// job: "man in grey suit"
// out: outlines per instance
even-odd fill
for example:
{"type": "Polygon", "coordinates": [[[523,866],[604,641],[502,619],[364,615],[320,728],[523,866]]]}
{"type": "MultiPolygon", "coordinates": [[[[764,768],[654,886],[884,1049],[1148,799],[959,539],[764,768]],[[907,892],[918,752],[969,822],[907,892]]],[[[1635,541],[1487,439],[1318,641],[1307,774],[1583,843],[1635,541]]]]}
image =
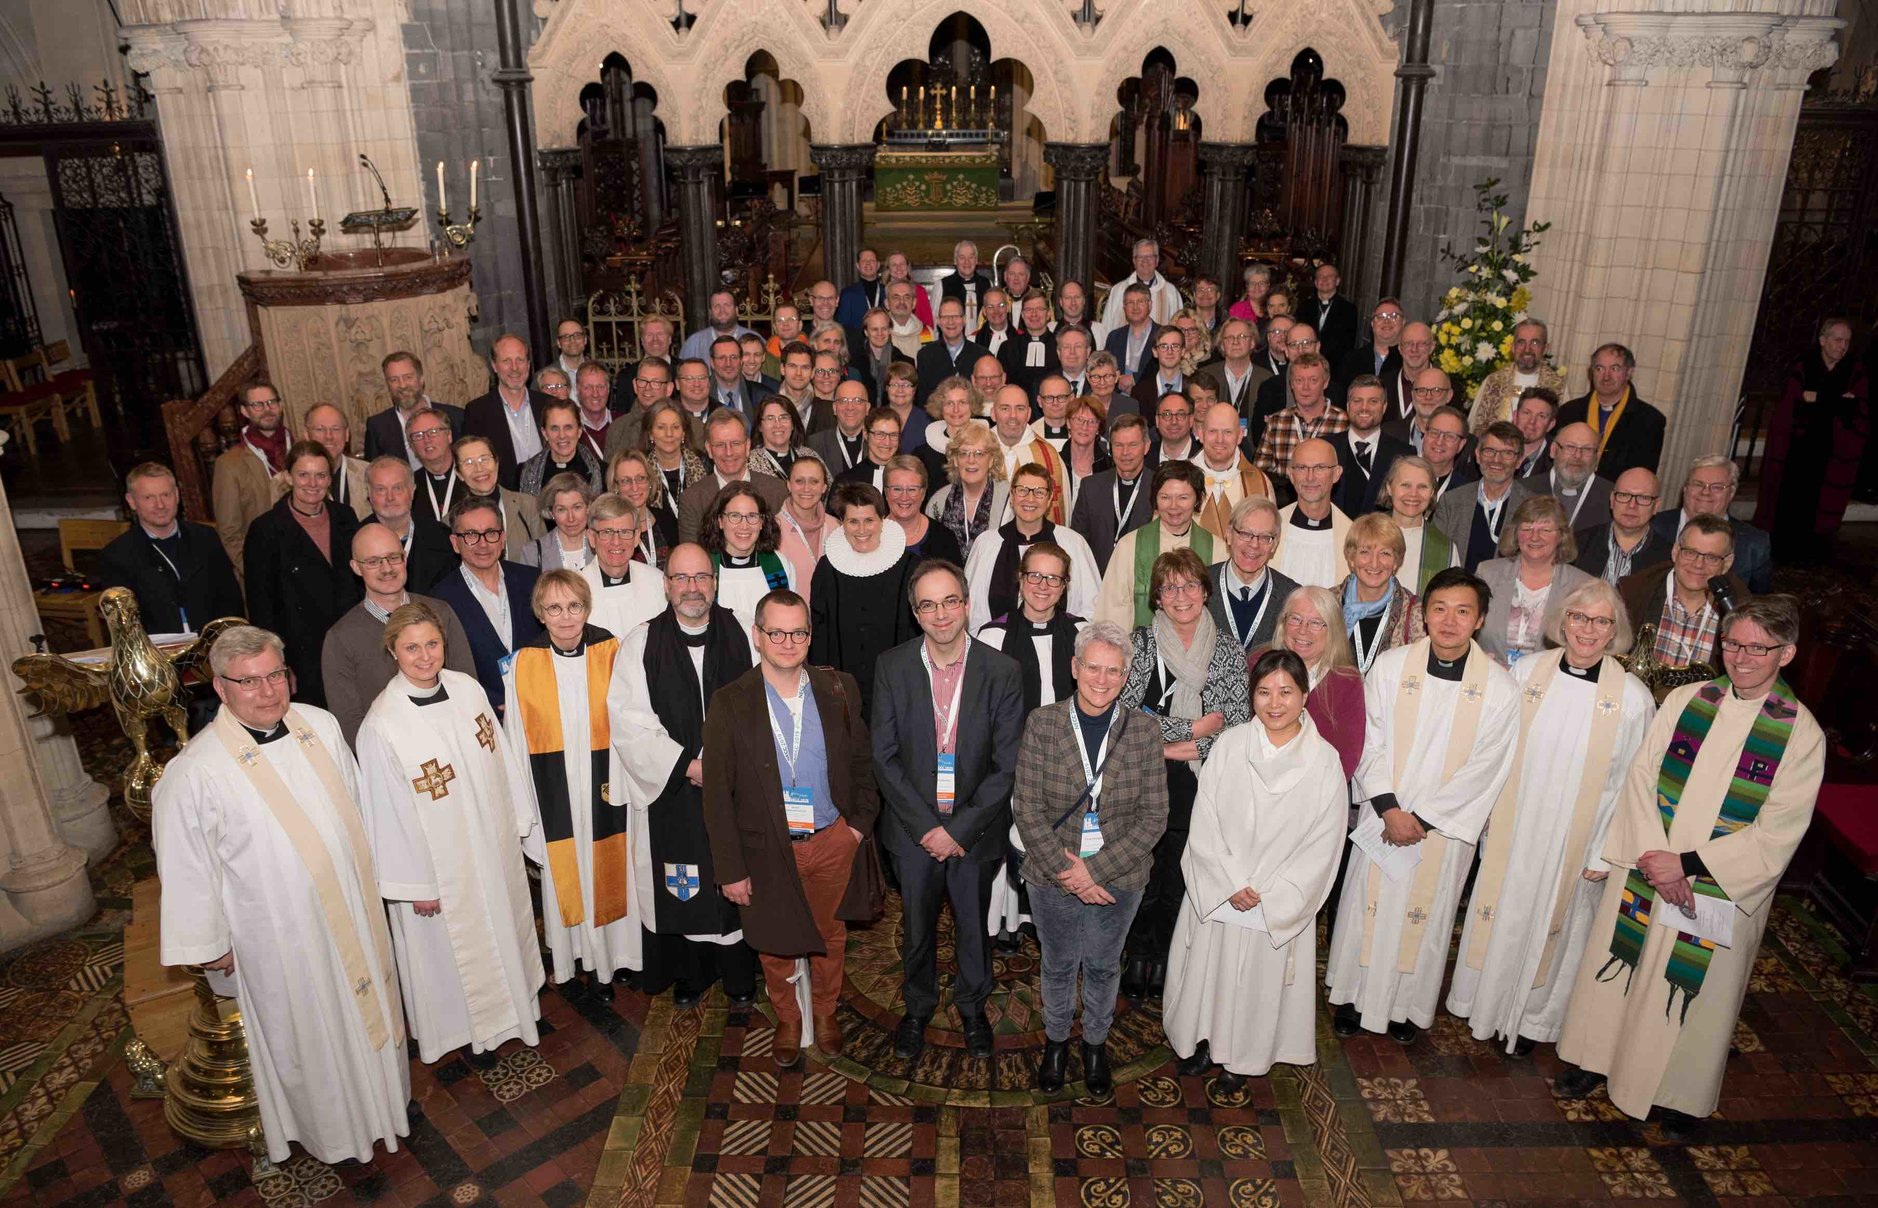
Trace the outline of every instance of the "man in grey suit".
{"type": "Polygon", "coordinates": [[[867,384],[856,379],[845,379],[836,387],[833,404],[834,424],[807,437],[807,446],[822,459],[830,479],[866,460],[865,425],[869,407],[867,384]]]}
{"type": "Polygon", "coordinates": [[[992,952],[986,926],[994,878],[1000,875],[1011,814],[1010,800],[1023,721],[1021,673],[1015,660],[970,637],[967,628],[969,597],[962,571],[948,562],[928,560],[915,569],[909,587],[912,608],[924,635],[887,651],[877,662],[872,713],[872,743],[882,810],[876,833],[898,872],[903,906],[902,943],[904,1016],[894,1041],[895,1056],[915,1061],[924,1047],[924,1030],[938,1006],[936,955],[938,919],[943,900],[952,904],[958,967],[954,998],[970,1055],[990,1058],[994,1041],[984,1008],[993,984],[992,952]]]}
{"type": "Polygon", "coordinates": [[[1106,573],[1108,561],[1119,538],[1153,518],[1154,503],[1148,490],[1146,460],[1150,445],[1148,422],[1136,412],[1114,418],[1108,436],[1113,468],[1091,475],[1081,486],[1070,517],[1069,526],[1086,540],[1099,567],[1106,573]]]}
{"type": "Polygon", "coordinates": [[[1714,515],[1728,520],[1733,539],[1733,573],[1758,595],[1772,591],[1771,539],[1766,532],[1731,516],[1729,510],[1738,489],[1740,468],[1732,458],[1720,454],[1694,458],[1682,488],[1680,510],[1659,512],[1652,520],[1651,528],[1658,537],[1672,545],[1688,521],[1698,515],[1714,515]]]}
{"type": "Polygon", "coordinates": [[[1212,587],[1206,605],[1219,629],[1232,635],[1247,652],[1249,666],[1253,651],[1272,642],[1286,598],[1300,585],[1268,565],[1283,532],[1276,502],[1263,496],[1247,496],[1234,506],[1226,535],[1229,557],[1208,569],[1212,587]]]}
{"type": "Polygon", "coordinates": [[[697,542],[702,517],[723,486],[735,481],[747,481],[774,513],[787,501],[787,486],[772,475],[752,472],[748,465],[750,439],[748,423],[740,412],[725,407],[713,410],[705,423],[707,449],[714,471],[687,488],[678,500],[679,542],[697,542]]]}
{"type": "Polygon", "coordinates": [[[1496,557],[1501,530],[1519,504],[1539,491],[1530,481],[1514,477],[1525,440],[1517,428],[1504,420],[1489,427],[1482,435],[1476,452],[1481,479],[1448,489],[1440,498],[1433,521],[1464,557],[1464,565],[1471,573],[1481,562],[1496,557]]]}

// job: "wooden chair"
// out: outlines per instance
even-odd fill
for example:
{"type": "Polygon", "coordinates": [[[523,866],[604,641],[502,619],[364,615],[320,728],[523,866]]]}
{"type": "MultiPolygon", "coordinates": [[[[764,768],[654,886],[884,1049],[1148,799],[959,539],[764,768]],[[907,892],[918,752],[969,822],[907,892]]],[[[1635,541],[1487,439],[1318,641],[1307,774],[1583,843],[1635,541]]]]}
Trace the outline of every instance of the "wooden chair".
{"type": "Polygon", "coordinates": [[[4,377],[7,393],[0,396],[0,417],[11,432],[25,444],[28,454],[36,456],[37,448],[36,423],[50,419],[59,440],[70,439],[61,392],[49,379],[44,350],[35,350],[0,362],[0,376],[4,377]]]}
{"type": "MultiPolygon", "coordinates": [[[[102,593],[97,591],[62,590],[58,591],[39,590],[34,592],[36,608],[43,620],[56,619],[78,621],[85,625],[89,641],[94,648],[102,647],[106,640],[98,609],[102,593]]],[[[61,560],[67,570],[77,573],[76,554],[95,553],[129,528],[128,522],[115,520],[61,519],[59,523],[61,560]]]]}
{"type": "Polygon", "coordinates": [[[66,518],[59,520],[61,562],[69,571],[78,572],[74,559],[77,553],[97,553],[117,537],[128,531],[129,525],[127,521],[115,520],[66,518]]]}
{"type": "Polygon", "coordinates": [[[94,372],[87,368],[71,368],[60,370],[56,368],[72,359],[68,340],[59,340],[42,348],[43,363],[50,384],[57,389],[61,397],[60,407],[63,412],[87,418],[94,429],[102,429],[101,413],[98,406],[94,372]]]}

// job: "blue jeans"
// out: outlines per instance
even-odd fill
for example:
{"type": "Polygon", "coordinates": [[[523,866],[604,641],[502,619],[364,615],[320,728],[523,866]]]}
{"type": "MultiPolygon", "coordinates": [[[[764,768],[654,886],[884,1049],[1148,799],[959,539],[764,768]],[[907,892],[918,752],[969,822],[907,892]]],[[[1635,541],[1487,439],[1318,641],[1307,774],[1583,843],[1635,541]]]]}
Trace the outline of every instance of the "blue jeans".
{"type": "Polygon", "coordinates": [[[1069,1040],[1075,1013],[1077,975],[1081,972],[1084,1042],[1091,1044],[1104,1044],[1112,1023],[1119,982],[1121,954],[1131,922],[1141,902],[1142,891],[1106,888],[1116,898],[1112,905],[1091,905],[1054,887],[1029,886],[1031,911],[1042,951],[1041,987],[1047,1039],[1056,1043],[1069,1040]]]}

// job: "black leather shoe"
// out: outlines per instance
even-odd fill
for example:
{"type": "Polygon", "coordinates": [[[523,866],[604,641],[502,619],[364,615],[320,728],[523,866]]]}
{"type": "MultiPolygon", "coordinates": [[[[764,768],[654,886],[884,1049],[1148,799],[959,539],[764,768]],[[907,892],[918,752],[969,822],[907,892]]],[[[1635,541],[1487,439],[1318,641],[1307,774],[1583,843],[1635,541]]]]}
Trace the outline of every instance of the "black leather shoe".
{"type": "Polygon", "coordinates": [[[1514,1058],[1525,1058],[1530,1057],[1536,1047],[1537,1041],[1524,1036],[1517,1036],[1511,1053],[1514,1058]]]}
{"type": "Polygon", "coordinates": [[[988,1058],[992,1055],[994,1044],[993,1031],[986,1018],[981,1014],[975,1014],[963,1018],[962,1029],[968,1054],[976,1058],[988,1058]]]}
{"type": "Polygon", "coordinates": [[[1353,1037],[1361,1031],[1360,1015],[1354,1004],[1342,1004],[1337,1006],[1333,1016],[1333,1033],[1340,1037],[1353,1037]]]}
{"type": "Polygon", "coordinates": [[[1177,1066],[1177,1071],[1181,1076],[1196,1077],[1204,1076],[1212,1066],[1209,1043],[1201,1039],[1192,1055],[1180,1061],[1177,1066]]]}
{"type": "Polygon", "coordinates": [[[1122,995],[1134,1000],[1140,1000],[1146,996],[1147,982],[1150,962],[1145,957],[1133,957],[1127,963],[1120,982],[1120,991],[1122,995]]]}
{"type": "Polygon", "coordinates": [[[599,1002],[613,1002],[615,995],[614,988],[610,982],[601,981],[592,975],[589,975],[587,989],[587,993],[592,1000],[599,1002]]]}
{"type": "Polygon", "coordinates": [[[465,1048],[465,1060],[473,1068],[479,1070],[489,1070],[495,1068],[500,1062],[501,1058],[495,1050],[486,1050],[479,1052],[465,1048]]]}
{"type": "Polygon", "coordinates": [[[1555,1097],[1569,1099],[1582,1099],[1591,1095],[1604,1080],[1604,1075],[1589,1071],[1579,1067],[1568,1067],[1554,1079],[1553,1090],[1555,1097]]]}
{"type": "Polygon", "coordinates": [[[695,988],[685,986],[682,983],[674,987],[673,996],[674,1005],[682,1009],[694,1008],[699,1004],[703,992],[695,988]]]}
{"type": "Polygon", "coordinates": [[[586,984],[577,975],[564,982],[557,983],[555,987],[558,994],[566,1001],[570,1003],[579,1003],[585,1001],[588,996],[586,984]]]}
{"type": "Polygon", "coordinates": [[[1212,1084],[1215,1091],[1220,1098],[1235,1099],[1244,1091],[1248,1080],[1246,1076],[1234,1073],[1223,1068],[1212,1084]]]}
{"type": "Polygon", "coordinates": [[[1069,1045],[1068,1040],[1060,1042],[1047,1040],[1038,1072],[1038,1088],[1045,1093],[1056,1093],[1062,1090],[1066,1082],[1069,1045]]]}
{"type": "Polygon", "coordinates": [[[894,1041],[894,1053],[897,1058],[910,1062],[916,1060],[923,1050],[925,1043],[924,1032],[929,1020],[923,1017],[909,1017],[904,1018],[896,1031],[894,1041]]]}
{"type": "Polygon", "coordinates": [[[1112,1093],[1113,1079],[1105,1044],[1090,1044],[1085,1042],[1082,1046],[1082,1054],[1084,1069],[1084,1081],[1090,1096],[1099,1098],[1108,1097],[1112,1093]]]}
{"type": "Polygon", "coordinates": [[[755,1001],[754,991],[749,993],[735,994],[728,995],[728,1001],[731,1008],[744,1009],[752,1007],[755,1001]]]}
{"type": "Polygon", "coordinates": [[[1697,1117],[1671,1109],[1661,1109],[1660,1127],[1666,1139],[1675,1144],[1686,1144],[1695,1139],[1702,1123],[1697,1117]]]}
{"type": "Polygon", "coordinates": [[[1151,962],[1148,979],[1148,995],[1157,998],[1163,994],[1167,971],[1167,964],[1165,960],[1151,962]]]}
{"type": "Polygon", "coordinates": [[[1419,1026],[1410,1021],[1391,1021],[1387,1031],[1388,1036],[1399,1044],[1406,1046],[1413,1044],[1418,1037],[1420,1030],[1419,1026]]]}

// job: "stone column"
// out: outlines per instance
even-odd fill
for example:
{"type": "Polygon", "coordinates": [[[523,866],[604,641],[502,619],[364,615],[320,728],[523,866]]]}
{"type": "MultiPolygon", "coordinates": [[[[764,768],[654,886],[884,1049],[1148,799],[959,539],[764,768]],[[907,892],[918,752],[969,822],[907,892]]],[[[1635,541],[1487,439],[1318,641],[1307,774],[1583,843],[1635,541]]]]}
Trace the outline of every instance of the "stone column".
{"type": "Polygon", "coordinates": [[[1199,147],[1204,189],[1203,232],[1198,270],[1216,277],[1224,296],[1231,297],[1236,293],[1239,274],[1239,243],[1245,220],[1246,196],[1246,173],[1256,154],[1255,145],[1248,143],[1202,142],[1199,147]]]}
{"type": "MultiPolygon", "coordinates": [[[[8,770],[0,779],[0,844],[6,848],[0,880],[0,951],[76,926],[90,916],[95,906],[86,869],[86,852],[60,836],[46,775],[47,743],[56,748],[60,740],[35,735],[22,698],[17,694],[18,682],[9,672],[0,688],[0,765],[8,770]]],[[[40,628],[4,489],[0,487],[0,580],[0,649],[7,661],[33,650],[27,636],[40,628]]],[[[69,737],[62,739],[65,753],[51,752],[56,773],[72,781],[77,759],[69,737]]],[[[74,779],[84,780],[81,769],[74,779]]]]}
{"type": "Polygon", "coordinates": [[[1570,369],[1575,394],[1593,349],[1607,340],[1625,343],[1637,356],[1636,391],[1669,415],[1669,430],[1660,468],[1671,491],[1692,456],[1724,451],[1741,385],[1806,77],[1837,58],[1830,0],[1802,0],[1816,15],[1721,11],[1724,0],[1702,0],[1716,11],[1597,13],[1591,0],[1562,0],[1538,138],[1528,219],[1553,223],[1535,254],[1534,312],[1550,322],[1553,354],[1570,369]]]}
{"type": "Polygon", "coordinates": [[[1377,294],[1368,284],[1374,267],[1369,262],[1369,237],[1375,205],[1376,187],[1388,150],[1383,146],[1346,145],[1341,150],[1340,159],[1344,183],[1344,215],[1339,247],[1342,275],[1351,284],[1354,297],[1374,298],[1377,294]]]}
{"type": "Polygon", "coordinates": [[[810,158],[820,171],[821,182],[822,228],[825,275],[840,288],[856,279],[855,262],[862,243],[862,186],[867,170],[872,166],[876,151],[875,144],[811,145],[810,158]]]}
{"type": "Polygon", "coordinates": [[[537,157],[545,188],[545,207],[548,218],[549,260],[552,288],[560,303],[556,313],[562,315],[576,315],[584,312],[586,298],[581,271],[581,239],[577,190],[583,166],[582,153],[578,147],[539,151],[537,157]]]}
{"type": "Polygon", "coordinates": [[[1045,160],[1054,169],[1057,281],[1075,280],[1090,289],[1093,285],[1094,227],[1098,208],[1096,190],[1105,183],[1110,151],[1108,143],[1047,142],[1045,146],[1045,160]]]}
{"type": "Polygon", "coordinates": [[[716,224],[715,185],[722,176],[725,152],[719,143],[699,146],[667,146],[664,150],[665,163],[674,177],[684,283],[687,326],[694,329],[707,322],[709,294],[720,285],[716,224]]]}

